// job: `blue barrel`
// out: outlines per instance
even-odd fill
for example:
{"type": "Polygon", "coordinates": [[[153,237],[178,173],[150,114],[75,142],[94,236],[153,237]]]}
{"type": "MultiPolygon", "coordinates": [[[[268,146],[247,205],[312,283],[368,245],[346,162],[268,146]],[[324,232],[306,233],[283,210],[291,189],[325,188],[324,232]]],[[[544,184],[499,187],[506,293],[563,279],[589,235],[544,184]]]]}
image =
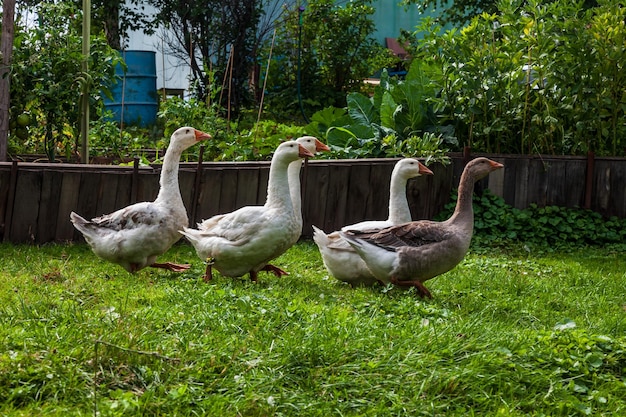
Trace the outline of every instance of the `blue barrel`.
{"type": "Polygon", "coordinates": [[[156,52],[150,51],[128,50],[120,52],[127,67],[125,73],[122,65],[117,65],[115,71],[119,78],[116,84],[109,87],[114,100],[104,97],[105,109],[112,111],[114,115],[113,120],[126,125],[134,125],[145,127],[155,124],[158,110],[158,95],[156,87],[156,52]]]}

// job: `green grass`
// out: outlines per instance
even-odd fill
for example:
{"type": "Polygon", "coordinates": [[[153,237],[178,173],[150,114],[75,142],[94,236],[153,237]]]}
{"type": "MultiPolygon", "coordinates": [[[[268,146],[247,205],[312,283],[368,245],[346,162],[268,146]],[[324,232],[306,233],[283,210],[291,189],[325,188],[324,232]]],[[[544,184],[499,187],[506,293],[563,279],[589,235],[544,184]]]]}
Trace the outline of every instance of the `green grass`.
{"type": "Polygon", "coordinates": [[[147,269],[132,277],[116,265],[103,263],[84,245],[60,245],[30,246],[0,245],[0,416],[61,416],[94,415],[96,408],[100,416],[144,415],[149,416],[419,416],[626,415],[626,255],[608,248],[529,253],[521,248],[479,250],[475,247],[456,269],[427,283],[435,298],[423,301],[410,291],[387,287],[353,289],[327,276],[315,244],[302,241],[274,263],[291,273],[282,279],[262,272],[258,284],[216,276],[208,285],[201,278],[204,267],[190,246],[178,244],[162,259],[193,264],[192,270],[179,274],[147,269]]]}

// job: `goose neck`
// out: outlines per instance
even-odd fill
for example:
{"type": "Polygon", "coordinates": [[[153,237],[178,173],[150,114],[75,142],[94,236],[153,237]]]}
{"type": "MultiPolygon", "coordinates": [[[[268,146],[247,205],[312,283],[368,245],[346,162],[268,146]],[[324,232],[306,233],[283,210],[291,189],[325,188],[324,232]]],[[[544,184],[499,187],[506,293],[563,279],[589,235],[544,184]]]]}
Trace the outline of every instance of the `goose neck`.
{"type": "Polygon", "coordinates": [[[289,210],[293,210],[292,201],[290,191],[290,187],[288,179],[289,163],[281,160],[273,160],[270,166],[270,170],[269,174],[266,206],[273,207],[281,207],[289,210]]]}
{"type": "Polygon", "coordinates": [[[458,221],[466,222],[473,227],[473,222],[474,218],[473,213],[473,194],[475,179],[465,170],[462,175],[459,183],[457,201],[454,212],[450,220],[451,222],[458,221]]]}
{"type": "Polygon", "coordinates": [[[178,175],[181,152],[171,146],[167,150],[163,159],[160,177],[160,187],[157,200],[168,200],[169,204],[182,204],[182,199],[179,186],[178,175]]]}
{"type": "Polygon", "coordinates": [[[290,163],[288,170],[288,177],[290,193],[292,204],[295,214],[298,218],[302,218],[301,209],[301,188],[300,175],[302,164],[301,160],[298,160],[290,163]]]}
{"type": "Polygon", "coordinates": [[[408,180],[392,176],[390,187],[389,212],[388,214],[390,223],[397,224],[403,223],[411,220],[411,215],[409,205],[406,196],[406,185],[408,180]]]}

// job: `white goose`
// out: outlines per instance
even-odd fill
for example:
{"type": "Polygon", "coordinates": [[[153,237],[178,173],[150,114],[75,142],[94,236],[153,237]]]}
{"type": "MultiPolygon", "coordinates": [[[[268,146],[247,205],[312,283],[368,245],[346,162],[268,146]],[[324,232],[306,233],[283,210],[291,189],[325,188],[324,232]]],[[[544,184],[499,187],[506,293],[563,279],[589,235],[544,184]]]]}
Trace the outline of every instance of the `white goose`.
{"type": "MultiPolygon", "coordinates": [[[[299,224],[299,231],[292,236],[293,244],[297,243],[302,233],[303,218],[302,217],[302,204],[301,187],[300,172],[303,164],[301,160],[293,161],[289,166],[288,179],[293,209],[296,217],[296,220],[299,224]]],[[[329,147],[321,142],[316,138],[312,136],[303,136],[296,139],[296,142],[303,146],[308,151],[313,154],[324,151],[330,151],[329,147]]]]}
{"type": "Polygon", "coordinates": [[[262,206],[247,206],[230,213],[215,216],[199,224],[198,229],[184,228],[181,232],[191,242],[200,258],[207,261],[207,267],[204,277],[205,281],[211,279],[213,266],[224,276],[239,277],[249,273],[252,281],[257,281],[258,270],[272,271],[277,277],[287,273],[278,268],[267,263],[279,256],[292,246],[292,236],[302,228],[297,220],[293,208],[288,177],[289,164],[301,158],[314,156],[296,141],[289,141],[281,144],[274,153],[270,167],[266,204],[262,206]]]}
{"type": "Polygon", "coordinates": [[[472,196],[475,182],[485,177],[492,171],[503,168],[503,164],[484,158],[477,158],[467,164],[460,179],[457,203],[453,215],[443,223],[426,220],[411,222],[387,228],[377,232],[349,230],[340,233],[355,249],[365,262],[370,270],[379,280],[406,287],[415,287],[421,296],[432,298],[430,291],[422,284],[427,280],[449,271],[462,261],[469,248],[473,232],[474,219],[472,203],[472,196]]]}
{"type": "MultiPolygon", "coordinates": [[[[362,259],[346,240],[342,238],[339,231],[333,232],[328,235],[313,225],[314,233],[313,238],[319,249],[325,266],[331,275],[341,281],[349,283],[353,286],[360,285],[372,285],[379,280],[371,273],[362,259]]],[[[413,158],[404,158],[397,162],[392,172],[390,186],[389,210],[388,219],[383,221],[367,221],[348,226],[344,226],[341,230],[379,230],[391,226],[411,221],[411,215],[409,206],[406,196],[406,186],[409,179],[423,175],[433,175],[432,171],[413,158]]]]}
{"type": "Polygon", "coordinates": [[[152,202],[142,202],[131,205],[107,215],[87,220],[72,211],[70,219],[76,229],[80,231],[96,255],[103,259],[120,265],[129,272],[133,273],[148,266],[179,272],[189,268],[189,265],[181,265],[170,263],[156,263],[156,257],[166,252],[181,236],[178,231],[189,224],[187,214],[180,192],[178,177],[179,160],[183,151],[199,141],[210,138],[210,135],[190,127],[181,127],[173,133],[163,161],[160,177],[160,188],[156,200],[152,202]]]}

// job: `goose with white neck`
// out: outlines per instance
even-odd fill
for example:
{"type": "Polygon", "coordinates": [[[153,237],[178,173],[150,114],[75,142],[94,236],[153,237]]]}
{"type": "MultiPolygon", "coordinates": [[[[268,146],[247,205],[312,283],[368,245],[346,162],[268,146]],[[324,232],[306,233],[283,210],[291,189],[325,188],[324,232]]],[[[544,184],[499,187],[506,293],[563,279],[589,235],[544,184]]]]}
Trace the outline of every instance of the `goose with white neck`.
{"type": "Polygon", "coordinates": [[[340,232],[344,236],[365,262],[370,270],[377,279],[404,287],[415,287],[421,296],[431,298],[431,292],[423,285],[425,281],[449,271],[462,261],[469,248],[473,232],[474,219],[472,203],[472,196],[475,182],[485,177],[492,171],[503,168],[503,164],[484,158],[477,158],[467,164],[460,179],[457,203],[453,215],[445,222],[438,222],[425,220],[407,223],[374,232],[351,230],[340,232]]]}
{"type": "MultiPolygon", "coordinates": [[[[329,273],[337,279],[348,283],[353,286],[362,285],[372,285],[379,280],[370,272],[365,263],[358,254],[346,240],[342,238],[339,231],[326,234],[319,228],[313,225],[314,233],[313,238],[319,249],[325,266],[329,273]]],[[[423,175],[433,175],[432,171],[422,164],[415,158],[405,158],[398,161],[395,165],[391,175],[388,220],[366,221],[343,227],[342,230],[378,230],[398,224],[412,221],[409,205],[406,196],[406,188],[408,180],[423,175]]]]}
{"type": "Polygon", "coordinates": [[[191,127],[183,127],[176,130],[172,135],[164,157],[160,177],[160,188],[157,198],[152,202],[142,202],[131,205],[110,214],[87,220],[74,212],[70,213],[70,219],[76,229],[80,231],[97,256],[107,261],[118,264],[132,274],[148,266],[179,272],[188,269],[190,265],[182,265],[171,263],[156,263],[156,258],[166,252],[181,236],[178,230],[188,225],[188,216],[180,192],[178,177],[180,157],[183,151],[199,141],[211,138],[209,134],[200,131],[191,127]]]}
{"type": "Polygon", "coordinates": [[[265,270],[273,273],[278,276],[286,274],[286,272],[268,263],[283,253],[293,245],[292,237],[301,227],[297,220],[293,207],[288,176],[289,165],[300,158],[314,156],[296,141],[288,141],[279,145],[273,156],[270,168],[266,203],[262,206],[247,206],[230,213],[215,216],[199,224],[198,229],[184,228],[181,232],[191,242],[200,258],[207,261],[207,267],[204,277],[205,281],[212,279],[212,268],[218,270],[224,277],[240,277],[248,273],[252,282],[257,280],[258,271],[265,270]]]}
{"type": "MultiPolygon", "coordinates": [[[[292,204],[296,220],[299,224],[298,232],[294,232],[292,238],[293,244],[297,243],[302,233],[303,220],[302,211],[302,203],[301,186],[300,173],[303,164],[301,160],[293,161],[289,166],[288,179],[292,204]]],[[[321,142],[316,138],[312,136],[303,136],[296,139],[296,142],[303,146],[308,151],[312,154],[319,152],[330,151],[329,147],[321,142]]]]}

